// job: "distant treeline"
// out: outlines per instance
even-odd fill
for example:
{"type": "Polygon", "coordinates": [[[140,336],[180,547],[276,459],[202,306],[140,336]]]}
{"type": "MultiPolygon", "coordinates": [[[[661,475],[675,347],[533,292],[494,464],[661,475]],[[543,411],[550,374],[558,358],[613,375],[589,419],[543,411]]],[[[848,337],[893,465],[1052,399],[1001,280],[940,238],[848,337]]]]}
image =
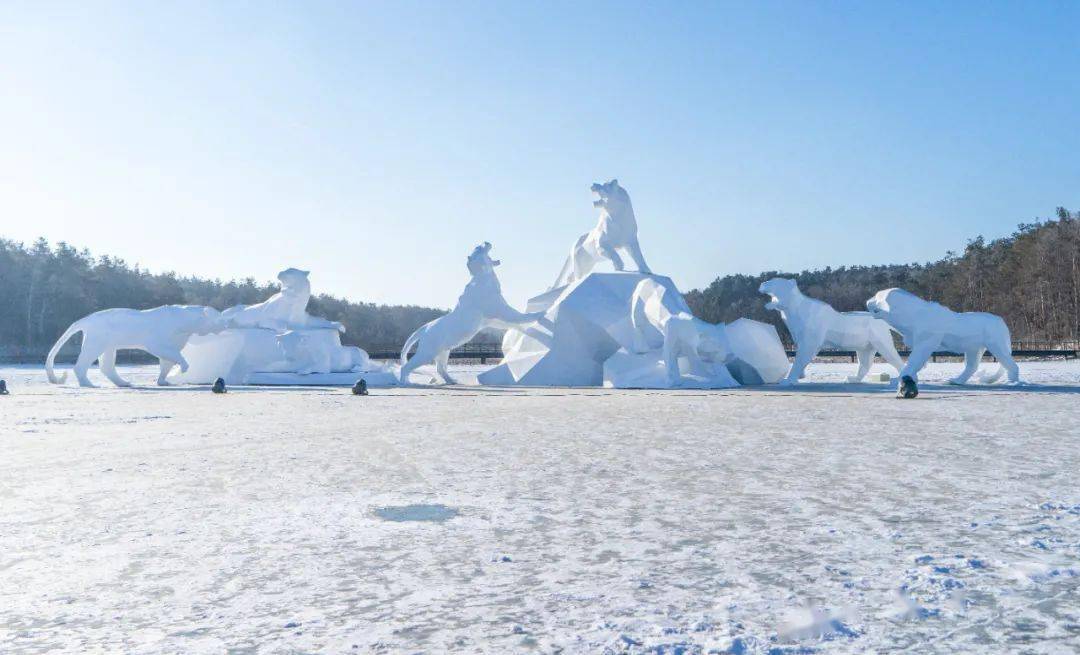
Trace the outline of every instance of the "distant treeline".
{"type": "MultiPolygon", "coordinates": [[[[43,239],[28,246],[0,238],[0,353],[10,356],[33,355],[46,351],[71,323],[92,312],[111,307],[147,308],[168,304],[198,304],[223,309],[238,304],[251,304],[263,301],[279,289],[276,283],[259,283],[252,279],[226,282],[179,276],[173,273],[154,274],[109,256],[94,257],[88,250],[78,250],[62,242],[52,247],[43,239]]],[[[329,295],[312,296],[309,313],[342,322],[348,330],[342,339],[345,343],[366,345],[401,344],[415,328],[446,312],[428,307],[388,305],[347,301],[329,295]]]]}
{"type": "Polygon", "coordinates": [[[959,311],[987,311],[1003,316],[1015,341],[1040,342],[1048,346],[1080,341],[1080,213],[1058,208],[1055,219],[1020,225],[1013,235],[988,242],[981,236],[969,242],[962,253],[949,252],[939,261],[923,264],[843,267],[793,273],[771,271],[755,275],[730,275],[717,279],[704,290],[693,290],[685,295],[695,314],[711,322],[728,322],[743,316],[776,324],[785,340],[789,338],[777,313],[763,308],[767,298],[758,293],[759,283],[776,276],[795,278],[804,294],[824,300],[840,311],[865,310],[865,301],[880,289],[899,287],[959,311]]]}
{"type": "MultiPolygon", "coordinates": [[[[777,313],[763,309],[766,298],[757,292],[761,282],[775,276],[795,277],[805,294],[825,300],[841,311],[865,309],[865,301],[878,290],[898,286],[959,311],[987,311],[1003,315],[1015,339],[1053,344],[1080,341],[1080,214],[1058,209],[1056,219],[1020,225],[1014,235],[988,242],[979,237],[969,242],[963,253],[948,253],[942,260],[925,264],[842,267],[791,274],[772,271],[754,275],[731,275],[719,278],[703,290],[693,290],[685,295],[696,315],[711,322],[731,321],[743,316],[773,323],[788,338],[777,313]]],[[[0,355],[33,355],[44,352],[72,322],[94,311],[112,307],[148,308],[165,304],[200,304],[222,309],[235,305],[261,302],[277,291],[277,284],[249,279],[225,282],[165,273],[154,274],[109,256],[97,257],[62,242],[53,247],[42,239],[29,246],[0,238],[0,355]]],[[[445,312],[434,308],[353,302],[327,295],[312,297],[310,313],[343,322],[348,330],[342,341],[367,347],[401,344],[415,328],[445,312]]]]}

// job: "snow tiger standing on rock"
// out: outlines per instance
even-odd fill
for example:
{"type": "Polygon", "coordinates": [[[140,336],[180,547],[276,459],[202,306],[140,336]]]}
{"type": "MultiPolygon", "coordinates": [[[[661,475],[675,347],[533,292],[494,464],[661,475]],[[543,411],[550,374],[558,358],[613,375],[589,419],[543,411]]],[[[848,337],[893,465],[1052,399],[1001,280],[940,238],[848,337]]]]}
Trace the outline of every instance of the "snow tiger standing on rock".
{"type": "Polygon", "coordinates": [[[610,260],[617,271],[622,271],[626,268],[618,251],[621,250],[630,257],[639,272],[647,274],[651,272],[645,261],[639,244],[637,224],[629,193],[619,185],[617,178],[605,183],[593,183],[590,190],[598,196],[593,205],[600,210],[597,225],[589,232],[581,235],[575,243],[552,289],[563,286],[584,278],[603,260],[610,260]]]}
{"type": "Polygon", "coordinates": [[[773,278],[760,285],[759,292],[771,296],[772,301],[766,304],[766,309],[779,311],[796,344],[796,355],[788,374],[781,384],[794,384],[804,377],[806,367],[824,347],[855,351],[859,362],[858,371],[849,381],[858,383],[864,379],[870,368],[876,353],[880,353],[885,360],[899,372],[903,366],[903,362],[895,347],[889,325],[866,312],[839,312],[826,303],[803,295],[793,279],[773,278]]]}
{"type": "Polygon", "coordinates": [[[49,383],[60,384],[66,380],[66,373],[57,376],[53,371],[55,358],[62,346],[77,332],[83,332],[83,344],[73,371],[82,387],[94,387],[87,375],[89,369],[98,359],[101,372],[118,387],[127,387],[131,384],[119,376],[115,366],[117,349],[141,349],[159,358],[160,370],[157,385],[168,385],[166,378],[171,369],[178,364],[184,373],[189,365],[180,352],[193,334],[203,335],[221,331],[224,324],[218,311],[210,307],[198,306],[168,305],[147,310],[120,308],[108,309],[93,313],[73,323],[51,349],[47,357],[45,368],[49,383]]]}
{"type": "Polygon", "coordinates": [[[343,323],[309,315],[306,310],[311,296],[310,272],[294,268],[289,268],[278,273],[277,278],[281,284],[280,290],[264,302],[251,305],[237,305],[223,311],[221,316],[230,328],[261,328],[272,329],[282,332],[299,329],[334,329],[342,333],[346,331],[343,323]]]}

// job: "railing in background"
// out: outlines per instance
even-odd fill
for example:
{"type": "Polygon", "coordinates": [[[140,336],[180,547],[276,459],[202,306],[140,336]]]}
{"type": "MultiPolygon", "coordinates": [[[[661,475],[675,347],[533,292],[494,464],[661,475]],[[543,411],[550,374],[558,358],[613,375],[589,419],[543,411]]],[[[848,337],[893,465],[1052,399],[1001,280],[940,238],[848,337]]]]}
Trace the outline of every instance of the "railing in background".
{"type": "MultiPolygon", "coordinates": [[[[1080,352],[1079,348],[1029,349],[1023,349],[1013,348],[1012,353],[1013,357],[1022,358],[1053,358],[1060,357],[1066,360],[1077,359],[1080,352]]],[[[855,351],[843,350],[823,350],[818,353],[817,358],[848,358],[854,363],[857,358],[855,351]]],[[[930,358],[935,363],[941,358],[963,358],[964,354],[948,351],[935,351],[930,358]]],[[[906,359],[911,354],[909,349],[897,349],[900,356],[906,359]]],[[[988,352],[983,355],[983,360],[997,361],[997,358],[988,352]]],[[[788,357],[794,357],[796,352],[793,348],[786,350],[788,357]]]]}
{"type": "MultiPolygon", "coordinates": [[[[450,359],[479,359],[481,364],[486,364],[488,359],[501,359],[503,355],[500,343],[467,343],[450,351],[450,359]]],[[[402,345],[384,345],[375,346],[366,350],[372,359],[387,359],[396,360],[400,358],[402,345]]]]}
{"type": "MultiPolygon", "coordinates": [[[[1012,353],[1014,357],[1061,357],[1067,360],[1077,358],[1080,351],[1080,342],[1042,342],[1026,340],[1013,342],[1013,349],[1012,353]]],[[[483,364],[488,359],[501,359],[503,355],[500,344],[483,343],[479,344],[470,343],[452,350],[450,354],[450,359],[480,359],[483,364]]],[[[373,359],[398,359],[400,355],[400,347],[378,347],[367,351],[373,359]]],[[[856,352],[847,350],[823,350],[818,354],[818,358],[841,357],[856,361],[856,352]]],[[[933,354],[932,359],[936,362],[938,358],[963,357],[963,354],[940,351],[933,354]]],[[[788,357],[795,357],[795,349],[788,344],[784,344],[788,357]]],[[[910,354],[910,350],[898,349],[899,354],[905,358],[910,354]]],[[[984,358],[996,361],[994,357],[987,353],[984,358]]]]}

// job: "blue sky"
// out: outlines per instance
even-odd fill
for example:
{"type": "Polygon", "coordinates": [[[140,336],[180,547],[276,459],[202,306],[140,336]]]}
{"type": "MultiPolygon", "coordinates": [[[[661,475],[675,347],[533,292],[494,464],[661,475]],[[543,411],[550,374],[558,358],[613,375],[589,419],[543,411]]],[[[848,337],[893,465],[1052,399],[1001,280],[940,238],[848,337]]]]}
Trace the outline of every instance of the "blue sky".
{"type": "Polygon", "coordinates": [[[1050,216],[1057,205],[1080,209],[1080,2],[503,3],[78,3],[6,2],[0,5],[0,236],[26,241],[42,236],[117,255],[155,271],[267,279],[286,266],[311,268],[314,288],[359,300],[451,306],[467,279],[465,257],[477,241],[493,241],[506,297],[517,306],[552,283],[572,242],[595,223],[588,184],[616,176],[632,194],[648,263],[687,291],[729,272],[934,260],[977,234],[1004,236],[1019,222],[1050,216]]]}

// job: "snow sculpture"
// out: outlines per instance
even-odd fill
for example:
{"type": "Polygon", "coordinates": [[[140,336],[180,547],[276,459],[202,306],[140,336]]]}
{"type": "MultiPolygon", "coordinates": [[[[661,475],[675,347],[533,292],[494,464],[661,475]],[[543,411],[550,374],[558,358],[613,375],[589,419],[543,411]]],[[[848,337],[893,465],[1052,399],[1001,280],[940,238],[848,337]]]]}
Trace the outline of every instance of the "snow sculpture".
{"type": "Polygon", "coordinates": [[[221,317],[227,328],[216,334],[192,337],[183,351],[191,367],[175,379],[185,382],[208,384],[220,377],[230,384],[353,384],[356,372],[366,372],[369,384],[392,384],[396,379],[392,372],[370,361],[366,352],[356,346],[343,346],[339,338],[345,327],[340,323],[309,315],[306,309],[312,293],[307,271],[290,268],[278,273],[281,290],[267,300],[250,306],[238,305],[222,312],[221,317]]]}
{"type": "Polygon", "coordinates": [[[503,337],[503,363],[477,376],[482,385],[589,386],[668,388],[676,385],[709,388],[777,382],[788,369],[787,358],[774,327],[744,318],[727,325],[711,325],[694,317],[671,279],[650,273],[638,245],[636,221],[628,193],[614,179],[606,184],[593,184],[600,215],[597,226],[577,241],[553,288],[529,300],[526,311],[544,317],[524,328],[509,329],[503,337]],[[617,250],[625,250],[637,265],[639,273],[626,272],[617,250]],[[598,262],[609,258],[618,272],[612,273],[591,272],[598,262]]]}
{"type": "Polygon", "coordinates": [[[646,353],[660,347],[668,386],[675,387],[682,383],[683,373],[680,367],[680,358],[687,358],[687,374],[698,378],[705,377],[699,374],[707,369],[716,386],[734,386],[738,384],[724,365],[733,357],[726,334],[726,326],[710,324],[693,316],[681,295],[651,278],[640,280],[634,290],[631,301],[631,320],[634,330],[634,349],[636,353],[646,353]],[[669,299],[669,295],[677,296],[669,299]]]}
{"type": "Polygon", "coordinates": [[[552,289],[561,287],[581,279],[592,271],[596,264],[606,259],[610,260],[617,271],[624,271],[624,263],[617,251],[622,250],[632,259],[639,272],[646,273],[651,272],[644,259],[638,241],[636,220],[629,195],[618,183],[616,178],[604,184],[594,183],[591,187],[592,192],[598,195],[598,200],[594,201],[594,206],[600,209],[599,220],[593,229],[579,238],[573,247],[552,289]]]}
{"type": "Polygon", "coordinates": [[[450,350],[467,342],[483,329],[488,327],[505,328],[528,325],[542,317],[544,313],[524,314],[511,307],[503,297],[500,284],[494,270],[501,262],[490,258],[491,243],[485,242],[475,248],[467,261],[467,267],[472,276],[453,311],[418,328],[407,340],[402,350],[401,359],[400,381],[407,384],[410,374],[420,366],[434,362],[439,377],[447,384],[455,383],[446,370],[450,350]],[[408,359],[407,354],[415,343],[418,347],[412,359],[408,359]]]}
{"type": "Polygon", "coordinates": [[[281,290],[266,301],[250,306],[238,305],[224,311],[221,316],[232,328],[262,328],[280,330],[312,328],[329,328],[344,332],[344,326],[340,323],[308,315],[306,310],[311,294],[311,288],[308,276],[310,272],[292,268],[279,272],[277,278],[281,283],[281,290]]]}
{"type": "Polygon", "coordinates": [[[504,362],[477,377],[483,385],[591,386],[668,388],[675,377],[681,386],[724,387],[739,383],[777,382],[787,370],[787,358],[773,326],[743,319],[724,327],[696,323],[680,292],[668,277],[627,272],[593,273],[567,286],[542,294],[529,302],[528,311],[546,311],[543,319],[523,329],[508,330],[503,342],[504,362]]]}
{"type": "Polygon", "coordinates": [[[304,375],[333,372],[360,371],[369,368],[370,360],[366,352],[356,346],[342,346],[339,340],[327,342],[325,331],[301,330],[290,330],[275,337],[281,356],[280,360],[266,367],[268,372],[293,372],[304,375]]]}
{"type": "Polygon", "coordinates": [[[861,382],[868,372],[876,353],[880,353],[898,372],[904,364],[895,348],[891,331],[887,323],[875,318],[868,312],[839,312],[825,302],[805,296],[799,289],[794,279],[774,278],[760,284],[759,292],[772,297],[765,309],[778,310],[796,343],[796,356],[787,375],[781,384],[794,384],[804,377],[806,367],[824,347],[855,351],[859,362],[858,371],[849,381],[861,382]]]}
{"type": "Polygon", "coordinates": [[[168,305],[147,310],[116,308],[96,312],[77,321],[68,328],[48,353],[45,368],[50,383],[59,384],[66,380],[66,373],[56,376],[53,369],[56,355],[64,344],[77,332],[83,332],[83,342],[74,370],[79,383],[82,387],[93,387],[86,373],[95,360],[99,360],[100,370],[115,386],[126,387],[131,385],[116,372],[116,352],[120,349],[141,349],[157,357],[161,366],[157,384],[167,385],[166,377],[174,365],[179,364],[181,371],[187,371],[189,365],[181,351],[193,335],[205,335],[221,330],[224,326],[221,316],[215,309],[199,306],[168,305]]]}
{"type": "MultiPolygon", "coordinates": [[[[787,358],[774,327],[747,319],[739,319],[730,324],[712,324],[693,316],[682,295],[675,291],[669,301],[665,297],[673,293],[669,287],[657,284],[653,278],[647,278],[637,285],[631,303],[631,318],[635,331],[635,349],[639,354],[661,349],[667,386],[692,386],[702,388],[722,388],[747,384],[753,385],[777,381],[787,370],[787,358]]],[[[605,363],[605,385],[610,386],[630,386],[629,379],[616,372],[614,358],[605,363]]],[[[643,377],[632,386],[664,387],[659,379],[646,384],[647,377],[643,377]]]]}
{"type": "Polygon", "coordinates": [[[1007,371],[1009,383],[1019,383],[1019,369],[1011,354],[1011,337],[1007,326],[1000,316],[981,312],[955,312],[935,302],[927,301],[898,287],[880,291],[867,301],[867,308],[874,317],[882,319],[902,335],[905,343],[911,350],[906,364],[900,372],[901,377],[909,376],[917,382],[917,375],[936,350],[943,350],[965,355],[965,367],[959,376],[949,381],[954,384],[965,384],[977,370],[984,351],[989,350],[1001,364],[994,373],[980,376],[980,381],[987,383],[995,382],[1007,371]]]}

